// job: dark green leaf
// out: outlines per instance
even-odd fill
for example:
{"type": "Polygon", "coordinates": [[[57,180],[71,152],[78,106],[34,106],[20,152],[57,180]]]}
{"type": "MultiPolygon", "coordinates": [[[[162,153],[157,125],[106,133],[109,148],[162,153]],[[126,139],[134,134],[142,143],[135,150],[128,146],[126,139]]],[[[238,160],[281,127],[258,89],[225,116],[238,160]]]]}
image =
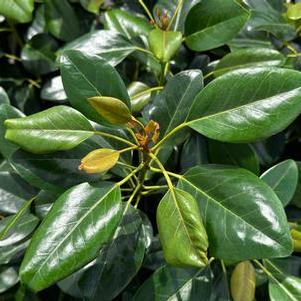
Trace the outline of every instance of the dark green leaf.
{"type": "Polygon", "coordinates": [[[10,101],[8,96],[5,90],[1,87],[0,88],[0,105],[5,103],[6,104],[10,104],[10,101]]]}
{"type": "Polygon", "coordinates": [[[146,301],[154,301],[152,300],[161,301],[172,300],[177,301],[200,300],[209,300],[211,292],[211,272],[207,269],[178,269],[165,266],[155,271],[153,275],[141,286],[132,300],[137,301],[143,300],[146,301]]]}
{"type": "Polygon", "coordinates": [[[135,113],[139,113],[149,102],[151,98],[151,91],[149,91],[150,87],[147,85],[141,82],[136,81],[131,83],[128,87],[128,93],[130,97],[131,101],[131,107],[133,112],[135,113]]]}
{"type": "Polygon", "coordinates": [[[16,262],[16,261],[20,260],[29,244],[29,240],[27,240],[27,241],[16,244],[17,245],[2,247],[0,249],[0,264],[3,265],[16,262]]]}
{"type": "Polygon", "coordinates": [[[291,276],[286,276],[283,280],[279,281],[275,281],[271,280],[269,284],[269,292],[270,300],[273,301],[299,301],[301,298],[301,281],[299,277],[291,276]]]}
{"type": "Polygon", "coordinates": [[[298,180],[298,167],[294,160],[286,160],[268,169],[265,173],[261,175],[261,179],[267,183],[275,192],[281,201],[284,207],[289,204],[294,195],[297,186],[298,180]]]}
{"type": "Polygon", "coordinates": [[[41,91],[41,98],[47,100],[56,102],[60,103],[64,103],[67,101],[67,97],[65,92],[64,89],[62,81],[61,76],[55,76],[48,81],[46,82],[41,91]]]}
{"type": "Polygon", "coordinates": [[[160,239],[163,249],[165,258],[168,263],[175,266],[183,267],[187,266],[200,268],[206,266],[208,262],[207,256],[208,240],[206,232],[202,222],[197,202],[189,193],[179,189],[172,190],[169,190],[161,200],[157,210],[157,222],[160,239]]]}
{"type": "Polygon", "coordinates": [[[203,217],[209,240],[209,251],[212,256],[229,261],[236,261],[258,258],[266,258],[286,256],[292,252],[292,242],[289,231],[285,214],[281,202],[269,186],[259,179],[253,174],[243,169],[217,166],[204,165],[190,169],[180,180],[178,186],[184,190],[195,196],[200,205],[200,209],[203,217]]]}
{"type": "Polygon", "coordinates": [[[248,18],[248,12],[234,0],[211,0],[209,1],[202,1],[191,9],[187,17],[185,24],[185,32],[186,38],[185,40],[188,47],[196,51],[203,51],[219,47],[233,39],[243,26],[248,18]]]}
{"type": "Polygon", "coordinates": [[[208,147],[209,145],[209,156],[212,164],[213,163],[229,165],[233,165],[247,169],[256,174],[260,173],[259,172],[259,162],[255,152],[250,145],[246,144],[238,144],[224,143],[213,140],[209,140],[208,147]]]}
{"type": "Polygon", "coordinates": [[[17,270],[13,267],[5,267],[0,270],[0,293],[2,293],[6,291],[15,285],[19,280],[18,274],[17,270]]]}
{"type": "Polygon", "coordinates": [[[46,31],[45,10],[45,8],[44,4],[41,4],[36,10],[35,8],[35,13],[33,21],[28,28],[26,36],[29,41],[33,36],[34,36],[37,34],[42,33],[46,31]]]}
{"type": "Polygon", "coordinates": [[[13,19],[20,23],[26,23],[31,21],[32,17],[32,13],[34,9],[34,0],[13,0],[15,1],[0,0],[0,14],[5,16],[5,17],[13,19]]]}
{"type": "Polygon", "coordinates": [[[89,56],[79,51],[73,50],[67,50],[62,57],[61,62],[61,70],[64,87],[69,100],[74,107],[78,109],[90,119],[103,124],[106,121],[87,103],[87,98],[97,96],[107,96],[114,97],[121,100],[130,108],[130,100],[125,86],[117,71],[108,63],[99,57],[97,56],[89,56]]]}
{"type": "Polygon", "coordinates": [[[83,183],[70,189],[60,196],[53,206],[41,225],[35,233],[27,250],[20,269],[21,281],[33,290],[38,291],[47,287],[77,270],[96,257],[101,247],[108,241],[115,230],[121,217],[122,211],[120,190],[118,186],[109,184],[101,188],[92,187],[87,183],[83,183]],[[34,256],[38,254],[41,256],[34,256]]]}
{"type": "Polygon", "coordinates": [[[277,133],[287,127],[301,112],[301,91],[300,87],[301,73],[293,70],[280,69],[274,68],[254,68],[237,70],[226,74],[214,80],[201,91],[196,97],[188,118],[191,121],[187,124],[197,131],[208,137],[225,142],[248,142],[265,138],[277,133]]]}
{"type": "Polygon", "coordinates": [[[62,150],[68,150],[73,148],[85,140],[93,135],[93,129],[90,123],[82,114],[71,108],[66,106],[57,106],[27,117],[6,120],[5,125],[7,129],[5,138],[17,144],[24,149],[34,153],[44,153],[62,150]]]}

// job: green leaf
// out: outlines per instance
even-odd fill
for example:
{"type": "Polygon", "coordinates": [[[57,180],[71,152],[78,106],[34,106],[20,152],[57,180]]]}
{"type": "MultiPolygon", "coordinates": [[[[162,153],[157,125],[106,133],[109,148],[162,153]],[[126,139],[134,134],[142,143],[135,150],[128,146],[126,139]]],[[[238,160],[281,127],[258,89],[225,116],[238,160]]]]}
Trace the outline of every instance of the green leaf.
{"type": "Polygon", "coordinates": [[[46,25],[49,32],[55,37],[64,41],[70,41],[74,39],[79,36],[81,32],[80,25],[79,21],[72,6],[71,6],[67,0],[45,0],[45,9],[46,25]]]}
{"type": "Polygon", "coordinates": [[[16,284],[18,283],[19,279],[17,270],[13,267],[2,267],[0,271],[0,292],[1,294],[6,291],[8,290],[16,284]]]}
{"type": "Polygon", "coordinates": [[[143,283],[143,284],[138,290],[133,299],[133,301],[138,301],[142,300],[147,301],[154,301],[152,300],[161,301],[171,300],[178,301],[199,300],[200,298],[203,300],[209,300],[211,292],[212,276],[208,269],[178,269],[165,266],[155,271],[151,277],[143,283]]]}
{"type": "Polygon", "coordinates": [[[96,257],[101,247],[108,241],[115,230],[121,217],[122,212],[120,188],[116,185],[108,184],[101,188],[93,187],[87,183],[83,183],[68,190],[60,196],[53,206],[41,225],[35,233],[27,250],[20,269],[20,275],[22,283],[35,291],[39,291],[47,287],[70,274],[83,266],[96,257]]]}
{"type": "Polygon", "coordinates": [[[0,105],[3,104],[10,104],[10,101],[8,96],[5,90],[0,86],[0,105]]]}
{"type": "Polygon", "coordinates": [[[5,120],[12,118],[23,117],[24,115],[22,112],[12,106],[8,104],[4,104],[0,105],[0,151],[2,155],[6,158],[7,158],[18,149],[17,145],[8,141],[5,137],[5,132],[6,130],[4,124],[5,120]]]}
{"type": "Polygon", "coordinates": [[[248,142],[265,138],[275,134],[288,126],[301,112],[301,90],[300,85],[301,73],[293,70],[272,68],[253,68],[237,70],[226,74],[216,79],[206,86],[196,97],[188,118],[188,125],[195,130],[208,137],[217,140],[227,142],[248,142]]]}
{"type": "MultiPolygon", "coordinates": [[[[23,214],[17,221],[10,229],[3,238],[2,240],[0,236],[0,240],[0,247],[10,246],[11,245],[19,242],[30,235],[38,224],[39,220],[36,216],[26,213],[28,214],[23,214]]],[[[10,216],[5,218],[0,221],[0,235],[1,237],[3,232],[3,231],[6,227],[9,224],[15,219],[16,215],[12,215],[10,216]]]]}
{"type": "Polygon", "coordinates": [[[96,55],[102,58],[109,63],[114,66],[118,64],[126,58],[131,53],[136,50],[136,46],[132,44],[123,36],[119,33],[115,31],[111,30],[98,30],[84,35],[65,45],[59,53],[61,53],[66,50],[70,50],[71,49],[80,51],[91,56],[96,55]]]}
{"type": "Polygon", "coordinates": [[[32,17],[32,13],[34,9],[34,0],[13,0],[15,1],[0,0],[0,14],[5,16],[5,17],[13,19],[20,23],[26,23],[31,21],[32,17]]]}
{"type": "MultiPolygon", "coordinates": [[[[202,0],[191,0],[189,1],[182,1],[182,5],[180,7],[178,11],[175,19],[171,27],[172,30],[177,31],[184,33],[184,26],[187,15],[191,8],[201,1],[202,0]]],[[[167,12],[170,19],[174,14],[176,10],[176,8],[179,2],[178,0],[158,0],[155,5],[153,9],[153,14],[158,24],[160,24],[157,15],[157,11],[160,10],[161,14],[162,15],[167,12]]]]}
{"type": "Polygon", "coordinates": [[[242,49],[228,54],[223,57],[218,63],[215,68],[214,73],[216,77],[233,70],[251,67],[253,68],[258,67],[262,67],[283,66],[286,60],[285,56],[281,53],[273,49],[263,48],[249,48],[247,49],[242,49]]]}
{"type": "Polygon", "coordinates": [[[189,193],[179,189],[172,189],[174,190],[169,190],[161,200],[157,210],[157,222],[160,239],[163,249],[165,258],[168,263],[175,266],[183,267],[187,266],[200,268],[205,266],[209,263],[206,254],[208,246],[208,240],[206,232],[202,222],[197,202],[189,193]]]}
{"type": "Polygon", "coordinates": [[[198,70],[188,70],[179,73],[169,80],[161,93],[156,96],[152,104],[145,109],[144,116],[149,120],[153,119],[160,124],[160,138],[162,138],[174,128],[184,122],[188,114],[190,108],[196,96],[203,87],[203,80],[202,73],[198,70]]]}
{"type": "Polygon", "coordinates": [[[46,32],[48,30],[46,30],[45,11],[45,6],[46,5],[42,4],[36,8],[34,14],[34,18],[32,22],[28,28],[26,35],[27,40],[29,40],[34,36],[40,33],[46,32]]]}
{"type": "Polygon", "coordinates": [[[11,173],[7,171],[0,171],[0,193],[1,197],[0,202],[0,212],[3,214],[12,214],[16,213],[21,208],[25,201],[33,197],[37,192],[34,188],[30,186],[24,181],[17,174],[11,173]]]}
{"type": "Polygon", "coordinates": [[[128,87],[128,93],[130,97],[131,101],[131,107],[133,112],[136,113],[140,113],[143,108],[148,104],[151,98],[151,94],[150,87],[142,82],[134,81],[128,87]]]}
{"type": "Polygon", "coordinates": [[[255,174],[259,174],[259,162],[255,152],[250,145],[246,144],[240,144],[224,143],[213,140],[209,140],[208,145],[209,155],[211,163],[230,165],[233,165],[244,168],[249,170],[255,174]]]}
{"type": "Polygon", "coordinates": [[[234,301],[253,301],[255,297],[256,283],[256,275],[255,270],[251,262],[247,261],[243,261],[236,265],[232,273],[231,278],[231,294],[234,301]]]}
{"type": "Polygon", "coordinates": [[[22,63],[26,69],[28,71],[32,73],[37,76],[49,73],[58,69],[55,62],[55,58],[56,58],[54,53],[58,46],[56,41],[50,36],[46,34],[36,34],[23,48],[21,54],[22,63]]]}
{"type": "Polygon", "coordinates": [[[133,12],[130,13],[124,10],[115,9],[106,12],[104,16],[105,28],[109,30],[114,30],[120,33],[128,39],[131,40],[131,38],[138,36],[147,36],[150,31],[151,31],[152,27],[148,21],[144,18],[133,15],[133,12]]]}
{"type": "Polygon", "coordinates": [[[159,61],[164,63],[169,62],[171,58],[175,55],[180,46],[182,42],[182,32],[165,31],[158,28],[151,30],[148,37],[149,43],[149,45],[151,50],[159,61]]]}
{"type": "Polygon", "coordinates": [[[29,240],[24,241],[26,242],[21,242],[15,245],[11,246],[1,247],[0,250],[0,264],[2,265],[6,265],[10,263],[15,262],[20,260],[29,244],[29,240]]]}
{"type": "Polygon", "coordinates": [[[104,1],[105,0],[80,0],[81,5],[88,11],[95,14],[98,14],[100,7],[104,1]]]}
{"type": "Polygon", "coordinates": [[[93,129],[90,123],[82,114],[71,108],[66,106],[57,106],[27,117],[6,120],[5,125],[7,128],[5,138],[17,144],[24,149],[33,153],[44,153],[62,150],[69,150],[80,144],[80,143],[93,135],[93,129]]]}
{"type": "Polygon", "coordinates": [[[123,215],[110,241],[100,252],[94,265],[85,271],[79,281],[79,287],[82,293],[83,298],[86,298],[90,300],[113,300],[127,285],[136,274],[140,268],[142,263],[145,251],[145,245],[142,221],[138,211],[132,207],[124,207],[123,215]]]}
{"type": "Polygon", "coordinates": [[[293,197],[297,187],[298,179],[298,167],[294,160],[286,160],[272,167],[265,172],[261,175],[261,179],[267,183],[275,192],[281,201],[284,206],[288,205],[293,197]]]}
{"type": "Polygon", "coordinates": [[[292,252],[292,243],[286,218],[282,204],[270,187],[251,173],[243,169],[219,166],[204,165],[195,167],[189,170],[180,180],[178,184],[179,188],[185,190],[195,197],[199,203],[209,240],[209,251],[211,255],[217,258],[233,262],[257,258],[267,258],[287,256],[292,252]]]}
{"type": "Polygon", "coordinates": [[[301,18],[301,3],[291,4],[293,3],[288,3],[288,7],[286,15],[291,20],[300,20],[301,18]]]}
{"type": "Polygon", "coordinates": [[[53,101],[59,103],[64,103],[67,101],[67,97],[65,92],[64,89],[61,76],[55,76],[46,82],[41,91],[41,98],[46,100],[53,101]]]}
{"type": "Polygon", "coordinates": [[[248,19],[248,12],[234,0],[211,0],[209,1],[202,1],[191,9],[186,19],[185,26],[186,43],[189,48],[196,51],[204,51],[219,47],[227,43],[235,37],[235,36],[240,30],[248,19]]]}
{"type": "Polygon", "coordinates": [[[300,300],[301,296],[301,281],[299,277],[291,276],[286,276],[283,280],[279,281],[275,281],[271,280],[269,284],[269,292],[270,300],[273,301],[296,301],[300,300]]]}
{"type": "Polygon", "coordinates": [[[89,56],[79,51],[73,50],[66,50],[61,59],[61,71],[63,83],[66,93],[71,104],[92,120],[101,123],[106,123],[104,118],[103,118],[97,113],[95,109],[88,105],[87,100],[89,97],[100,96],[104,96],[113,97],[122,100],[130,108],[130,100],[124,83],[115,69],[108,63],[99,57],[97,56],[89,56]]]}

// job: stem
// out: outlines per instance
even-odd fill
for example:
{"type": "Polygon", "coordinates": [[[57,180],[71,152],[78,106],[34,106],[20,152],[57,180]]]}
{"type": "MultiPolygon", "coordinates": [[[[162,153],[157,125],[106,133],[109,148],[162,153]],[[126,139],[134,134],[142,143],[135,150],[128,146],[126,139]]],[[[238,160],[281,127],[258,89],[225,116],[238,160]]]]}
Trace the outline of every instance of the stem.
{"type": "Polygon", "coordinates": [[[147,190],[155,190],[165,188],[169,187],[167,185],[163,185],[149,186],[143,185],[143,188],[147,190]]]}
{"type": "Polygon", "coordinates": [[[143,52],[148,54],[152,56],[157,60],[154,55],[150,50],[146,49],[136,46],[134,48],[135,50],[143,52]]]}
{"type": "Polygon", "coordinates": [[[160,72],[159,82],[160,86],[163,86],[165,82],[166,77],[168,70],[169,66],[169,62],[167,63],[161,63],[161,74],[160,72]]]}
{"type": "Polygon", "coordinates": [[[125,183],[137,173],[144,167],[144,164],[142,163],[134,170],[122,180],[115,185],[120,186],[124,184],[125,183]]]}
{"type": "Polygon", "coordinates": [[[135,144],[129,141],[118,136],[113,135],[105,132],[99,131],[94,131],[94,134],[99,135],[105,137],[111,138],[119,141],[132,146],[136,146],[135,144]]]}
{"type": "Polygon", "coordinates": [[[22,59],[13,54],[9,54],[5,53],[4,55],[6,58],[14,60],[20,62],[22,61],[22,59]]]}
{"type": "Polygon", "coordinates": [[[180,124],[180,125],[176,127],[160,140],[151,150],[152,152],[154,151],[162,144],[172,136],[178,131],[185,127],[186,125],[187,127],[187,123],[184,123],[180,124]]]}
{"type": "Polygon", "coordinates": [[[118,150],[119,154],[129,151],[134,150],[138,148],[138,146],[134,145],[136,146],[132,146],[121,150],[118,150]]]}
{"type": "Polygon", "coordinates": [[[147,94],[154,91],[162,90],[164,87],[162,86],[158,86],[156,87],[150,88],[142,92],[136,94],[132,97],[139,97],[145,94],[147,94]]]}
{"type": "Polygon", "coordinates": [[[135,134],[131,128],[127,128],[127,129],[133,138],[136,144],[139,145],[139,142],[135,134]]]}
{"type": "MultiPolygon", "coordinates": [[[[184,177],[178,174],[167,171],[165,172],[169,173],[167,174],[174,177],[178,179],[182,179],[184,177]]],[[[151,167],[150,166],[150,170],[157,173],[162,173],[162,170],[160,169],[155,168],[151,167]]]]}
{"type": "Polygon", "coordinates": [[[36,196],[35,196],[29,200],[30,201],[25,202],[19,210],[14,217],[6,226],[0,233],[0,241],[3,240],[9,231],[18,221],[23,215],[30,206],[32,203],[36,198],[36,196]]]}
{"type": "MultiPolygon", "coordinates": [[[[213,75],[214,73],[214,71],[212,71],[203,76],[203,78],[204,80],[213,75]]],[[[217,71],[219,71],[223,69],[225,69],[227,68],[223,68],[219,70],[217,71]]]]}
{"type": "Polygon", "coordinates": [[[148,16],[153,23],[154,24],[156,24],[154,19],[152,15],[147,7],[143,1],[144,0],[138,0],[139,4],[141,5],[148,16]]]}
{"type": "Polygon", "coordinates": [[[183,4],[183,0],[179,0],[175,11],[173,16],[167,28],[167,31],[171,29],[170,28],[176,17],[179,11],[183,4]]]}
{"type": "Polygon", "coordinates": [[[133,170],[137,168],[137,167],[131,165],[118,161],[117,164],[128,168],[131,170],[133,170]]]}

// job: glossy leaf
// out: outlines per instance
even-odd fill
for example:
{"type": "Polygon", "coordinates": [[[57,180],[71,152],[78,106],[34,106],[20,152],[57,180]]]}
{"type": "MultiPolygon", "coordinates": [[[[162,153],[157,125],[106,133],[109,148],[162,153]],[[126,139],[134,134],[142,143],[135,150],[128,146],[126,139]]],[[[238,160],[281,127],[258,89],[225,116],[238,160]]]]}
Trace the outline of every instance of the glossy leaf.
{"type": "Polygon", "coordinates": [[[26,242],[21,242],[16,244],[12,246],[8,246],[2,247],[0,249],[0,263],[1,265],[5,265],[19,261],[22,257],[25,251],[29,244],[29,240],[24,241],[26,242]]]}
{"type": "Polygon", "coordinates": [[[93,135],[93,129],[90,123],[82,114],[71,108],[66,106],[57,106],[27,117],[6,120],[5,125],[7,129],[5,138],[17,144],[24,149],[34,153],[44,153],[62,150],[68,150],[73,148],[85,140],[93,135]]]}
{"type": "Polygon", "coordinates": [[[186,37],[185,42],[190,49],[197,51],[203,51],[219,47],[233,39],[243,26],[248,18],[248,12],[234,0],[211,0],[209,1],[202,1],[191,9],[187,17],[185,24],[185,33],[186,37]]]}
{"type": "Polygon", "coordinates": [[[132,38],[136,36],[140,36],[142,35],[147,36],[150,31],[151,31],[152,27],[146,19],[136,16],[124,10],[114,9],[105,13],[105,28],[109,30],[114,30],[120,33],[124,36],[130,40],[132,38]]]}
{"type": "Polygon", "coordinates": [[[12,267],[5,267],[0,270],[0,293],[2,293],[8,290],[16,284],[19,280],[18,273],[16,269],[12,267]]]}
{"type": "Polygon", "coordinates": [[[159,301],[172,300],[176,301],[185,300],[198,300],[200,297],[204,300],[209,300],[211,289],[211,275],[209,269],[181,269],[165,266],[155,271],[153,275],[147,280],[143,284],[138,290],[132,301],[137,301],[141,300],[150,301],[155,300],[159,301]]]}
{"type": "Polygon", "coordinates": [[[300,20],[301,18],[301,4],[299,3],[294,4],[290,3],[291,4],[288,4],[287,14],[286,12],[287,17],[291,20],[300,20]]]}
{"type": "Polygon", "coordinates": [[[286,301],[296,301],[300,300],[301,296],[301,281],[299,277],[290,276],[286,276],[282,281],[270,281],[269,286],[269,292],[270,300],[273,301],[277,301],[281,300],[286,301]]]}
{"type": "Polygon", "coordinates": [[[47,100],[53,101],[55,102],[62,103],[67,101],[67,97],[65,92],[64,89],[61,76],[55,76],[48,81],[46,82],[41,91],[41,98],[47,100]]]}
{"type": "Polygon", "coordinates": [[[169,61],[176,53],[180,46],[182,42],[182,36],[181,32],[165,31],[158,28],[157,28],[151,31],[148,36],[149,44],[151,50],[159,61],[165,63],[169,61]]]}
{"type": "Polygon", "coordinates": [[[232,273],[231,278],[231,294],[234,301],[253,301],[255,297],[256,281],[256,275],[255,270],[252,264],[248,261],[244,261],[236,265],[232,273]]]}
{"type": "Polygon", "coordinates": [[[281,53],[275,50],[266,48],[248,48],[246,49],[242,49],[228,54],[223,57],[218,63],[215,68],[214,73],[215,76],[219,76],[227,72],[239,69],[251,67],[255,68],[256,67],[264,67],[283,66],[285,62],[285,56],[281,53]]]}
{"type": "Polygon", "coordinates": [[[104,172],[110,169],[115,165],[116,165],[119,158],[119,152],[115,150],[109,149],[98,149],[91,152],[84,157],[81,161],[81,163],[79,167],[80,170],[83,170],[88,173],[99,173],[104,172]]]}
{"type": "Polygon", "coordinates": [[[119,125],[125,124],[131,120],[132,118],[131,112],[125,103],[118,99],[113,97],[100,96],[97,96],[88,98],[89,103],[102,117],[106,119],[109,123],[119,125]]]}
{"type": "Polygon", "coordinates": [[[112,300],[121,292],[136,274],[141,266],[145,251],[145,239],[141,217],[139,215],[138,211],[132,207],[124,207],[123,215],[110,241],[107,244],[101,251],[94,265],[85,271],[79,281],[79,286],[83,297],[92,300],[112,300]]]}
{"type": "Polygon", "coordinates": [[[163,249],[165,258],[168,263],[175,266],[183,267],[187,266],[200,268],[205,266],[209,263],[206,254],[208,246],[208,238],[202,222],[198,205],[195,199],[188,193],[179,189],[175,189],[167,192],[160,202],[157,211],[157,222],[160,239],[163,249]]]}
{"type": "Polygon", "coordinates": [[[115,31],[111,30],[98,30],[84,35],[67,44],[67,45],[63,47],[62,52],[71,49],[80,51],[91,56],[96,55],[102,58],[109,63],[114,66],[118,64],[126,58],[130,54],[136,49],[126,38],[119,33],[115,31]]]}
{"type": "Polygon", "coordinates": [[[181,124],[186,118],[197,93],[203,88],[203,80],[201,72],[197,70],[188,70],[177,74],[171,79],[167,83],[163,91],[156,96],[152,104],[144,110],[144,116],[149,120],[153,119],[160,124],[160,138],[164,137],[168,133],[177,126],[181,124]]]}
{"type": "Polygon", "coordinates": [[[7,158],[19,148],[16,144],[12,143],[6,139],[5,138],[5,132],[6,130],[4,124],[5,120],[12,118],[14,118],[23,117],[24,115],[22,112],[12,106],[8,104],[4,104],[0,105],[0,151],[2,155],[6,158],[7,158]]]}
{"type": "Polygon", "coordinates": [[[0,88],[0,105],[3,104],[9,104],[10,102],[9,98],[5,90],[1,87],[0,88]]]}
{"type": "Polygon", "coordinates": [[[272,167],[265,172],[261,175],[261,179],[267,183],[275,192],[281,201],[284,207],[289,204],[295,193],[298,181],[298,168],[296,163],[292,160],[286,160],[272,167]]]}
{"type": "Polygon", "coordinates": [[[150,87],[147,85],[141,82],[136,81],[131,83],[128,87],[128,93],[130,97],[131,101],[131,107],[133,112],[139,113],[149,102],[151,98],[151,91],[149,91],[150,87]]]}
{"type": "Polygon", "coordinates": [[[275,134],[288,126],[301,112],[301,91],[300,87],[301,73],[291,70],[272,68],[254,68],[237,70],[226,74],[216,79],[206,86],[196,97],[188,118],[189,122],[189,126],[207,137],[226,142],[248,142],[265,138],[275,134]]]}
{"type": "Polygon", "coordinates": [[[213,140],[209,140],[208,144],[209,156],[211,160],[211,163],[230,165],[233,165],[244,168],[249,170],[255,174],[259,174],[259,162],[255,152],[250,145],[246,144],[239,144],[223,143],[213,140]]]}
{"type": "Polygon", "coordinates": [[[69,41],[74,39],[79,36],[81,32],[80,28],[80,24],[74,10],[67,0],[45,0],[45,10],[46,24],[47,28],[52,35],[59,39],[65,41],[69,41]]]}
{"type": "Polygon", "coordinates": [[[25,23],[30,22],[32,18],[32,14],[34,7],[34,0],[17,0],[13,1],[1,0],[0,3],[0,14],[5,16],[5,17],[13,19],[20,23],[25,23]]]}
{"type": "Polygon", "coordinates": [[[121,217],[122,211],[120,190],[117,186],[110,184],[106,185],[101,188],[93,187],[87,183],[83,183],[68,190],[60,196],[41,225],[35,233],[27,250],[21,266],[20,273],[21,281],[33,290],[38,291],[47,287],[77,270],[96,257],[99,250],[110,238],[112,234],[115,230],[121,217]],[[40,256],[34,256],[34,254],[40,254],[40,256]]]}
{"type": "Polygon", "coordinates": [[[184,174],[178,184],[179,188],[188,192],[196,198],[200,205],[200,208],[209,240],[209,251],[211,255],[217,258],[233,262],[256,258],[268,258],[286,256],[292,252],[292,243],[284,211],[280,201],[270,187],[251,173],[243,169],[219,166],[204,165],[202,166],[194,167],[184,174]]]}
{"type": "Polygon", "coordinates": [[[97,113],[95,109],[88,105],[87,98],[97,96],[104,96],[113,97],[122,100],[129,108],[130,104],[130,100],[125,86],[117,71],[109,64],[98,56],[89,56],[79,51],[73,50],[64,51],[64,54],[61,59],[61,71],[63,83],[68,98],[72,105],[86,115],[90,119],[102,124],[105,120],[97,113]]]}
{"type": "Polygon", "coordinates": [[[103,4],[104,0],[80,0],[81,5],[88,11],[92,13],[97,14],[99,10],[101,5],[103,4]]]}

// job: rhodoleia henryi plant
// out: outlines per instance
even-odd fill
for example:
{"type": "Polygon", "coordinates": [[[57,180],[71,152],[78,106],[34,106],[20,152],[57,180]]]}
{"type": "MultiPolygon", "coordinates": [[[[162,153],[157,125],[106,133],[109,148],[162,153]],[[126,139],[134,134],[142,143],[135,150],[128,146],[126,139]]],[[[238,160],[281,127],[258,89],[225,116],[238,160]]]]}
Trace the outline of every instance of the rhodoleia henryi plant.
{"type": "Polygon", "coordinates": [[[122,300],[202,300],[206,301],[301,300],[301,213],[300,209],[301,184],[298,173],[301,163],[293,160],[300,157],[290,149],[300,146],[299,116],[301,112],[301,83],[299,39],[301,22],[300,3],[287,3],[281,0],[230,0],[114,1],[86,1],[48,0],[41,3],[25,0],[12,2],[0,1],[0,12],[4,17],[3,32],[7,32],[8,46],[1,46],[1,56],[13,71],[5,80],[0,71],[0,106],[0,150],[3,157],[0,168],[0,292],[5,300],[122,300]],[[49,102],[37,104],[39,98],[49,102]],[[40,88],[40,98],[35,95],[40,88]]]}

